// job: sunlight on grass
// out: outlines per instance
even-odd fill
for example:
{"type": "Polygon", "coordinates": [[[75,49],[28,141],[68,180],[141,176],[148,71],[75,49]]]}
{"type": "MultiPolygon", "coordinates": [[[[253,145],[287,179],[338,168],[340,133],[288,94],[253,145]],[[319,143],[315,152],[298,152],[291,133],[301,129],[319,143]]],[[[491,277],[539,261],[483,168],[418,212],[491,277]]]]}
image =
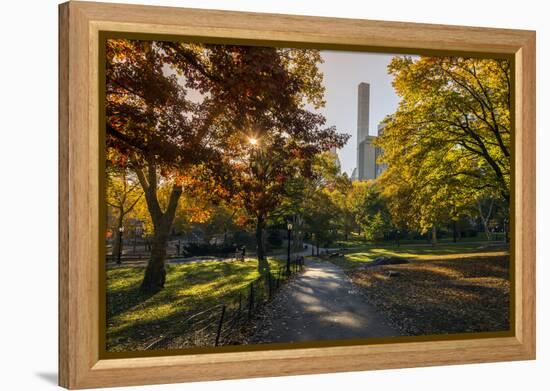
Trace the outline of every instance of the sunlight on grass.
{"type": "Polygon", "coordinates": [[[493,246],[489,247],[472,244],[462,244],[460,245],[438,245],[434,247],[430,246],[405,246],[397,247],[395,246],[364,248],[358,251],[345,254],[343,256],[331,259],[331,261],[345,268],[354,268],[373,261],[377,258],[382,256],[391,257],[398,257],[413,260],[430,261],[452,259],[471,259],[484,256],[501,256],[509,254],[506,246],[493,246]]]}
{"type": "Polygon", "coordinates": [[[107,288],[108,292],[115,293],[125,290],[130,289],[141,281],[142,276],[143,277],[142,273],[135,273],[136,268],[119,268],[109,270],[107,274],[107,288]]]}
{"type": "MultiPolygon", "coordinates": [[[[144,327],[157,327],[176,318],[183,317],[225,302],[234,301],[240,291],[244,290],[248,284],[259,276],[257,269],[257,261],[253,259],[248,259],[243,262],[208,262],[171,265],[167,265],[167,281],[164,289],[153,296],[144,296],[139,293],[139,286],[143,277],[144,269],[131,267],[111,269],[107,271],[107,310],[108,318],[107,337],[109,345],[113,346],[117,345],[117,341],[126,341],[138,338],[144,327]]],[[[271,267],[275,268],[282,265],[282,261],[274,259],[269,259],[271,267]]]]}

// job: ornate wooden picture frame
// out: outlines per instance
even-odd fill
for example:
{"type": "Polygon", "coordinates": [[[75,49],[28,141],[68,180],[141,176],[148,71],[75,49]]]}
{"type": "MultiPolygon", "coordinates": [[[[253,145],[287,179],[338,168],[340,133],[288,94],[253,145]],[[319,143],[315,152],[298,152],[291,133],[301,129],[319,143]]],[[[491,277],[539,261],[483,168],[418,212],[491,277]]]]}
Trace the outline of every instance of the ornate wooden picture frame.
{"type": "Polygon", "coordinates": [[[70,1],[59,6],[59,296],[59,384],[69,389],[303,374],[534,359],[535,353],[535,32],[531,31],[266,14],[70,1]],[[269,45],[302,45],[327,49],[395,53],[507,56],[513,64],[513,129],[511,235],[510,255],[514,260],[511,272],[512,330],[507,335],[476,338],[412,338],[368,344],[323,345],[288,349],[263,347],[249,351],[224,350],[182,355],[130,357],[105,357],[101,349],[104,299],[100,296],[103,270],[100,262],[102,241],[100,234],[101,179],[100,149],[102,145],[100,102],[100,58],[102,34],[111,32],[133,35],[155,34],[165,37],[191,37],[238,43],[254,42],[269,45]]]}

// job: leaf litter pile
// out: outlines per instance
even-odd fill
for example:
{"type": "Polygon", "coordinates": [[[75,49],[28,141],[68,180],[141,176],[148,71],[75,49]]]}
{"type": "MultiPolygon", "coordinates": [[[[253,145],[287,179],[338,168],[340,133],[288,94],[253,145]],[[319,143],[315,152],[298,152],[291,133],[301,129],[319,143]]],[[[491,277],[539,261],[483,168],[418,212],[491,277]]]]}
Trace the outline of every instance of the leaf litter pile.
{"type": "Polygon", "coordinates": [[[509,257],[500,255],[475,258],[433,261],[413,261],[406,264],[347,269],[347,272],[370,302],[378,308],[381,313],[385,314],[391,324],[405,335],[422,335],[471,332],[504,331],[509,329],[510,284],[509,271],[509,257]]]}

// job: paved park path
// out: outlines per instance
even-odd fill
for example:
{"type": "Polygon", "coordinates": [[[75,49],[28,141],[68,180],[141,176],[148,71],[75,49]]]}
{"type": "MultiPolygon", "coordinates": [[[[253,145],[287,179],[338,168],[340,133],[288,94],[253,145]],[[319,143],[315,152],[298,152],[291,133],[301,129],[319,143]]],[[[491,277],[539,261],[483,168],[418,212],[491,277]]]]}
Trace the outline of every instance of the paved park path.
{"type": "Polygon", "coordinates": [[[341,268],[327,261],[307,260],[305,271],[283,287],[269,307],[263,322],[250,342],[265,343],[312,341],[396,336],[401,334],[388,325],[382,315],[377,312],[360,293],[341,268]]]}

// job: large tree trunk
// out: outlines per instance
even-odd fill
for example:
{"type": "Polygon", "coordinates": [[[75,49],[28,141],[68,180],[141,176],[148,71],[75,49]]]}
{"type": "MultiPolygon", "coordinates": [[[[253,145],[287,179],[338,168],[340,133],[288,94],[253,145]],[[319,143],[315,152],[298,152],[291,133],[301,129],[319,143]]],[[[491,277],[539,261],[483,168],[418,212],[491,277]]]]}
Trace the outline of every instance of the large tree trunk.
{"type": "Polygon", "coordinates": [[[182,192],[182,187],[174,184],[167,209],[164,213],[160,212],[160,208],[156,210],[158,214],[152,219],[155,222],[154,227],[153,241],[151,251],[151,257],[147,266],[140,289],[144,293],[155,293],[164,288],[164,284],[166,279],[165,261],[166,255],[166,249],[171,226],[174,220],[178,201],[182,192]]]}
{"type": "Polygon", "coordinates": [[[158,222],[154,226],[154,230],[151,249],[151,257],[148,263],[140,289],[142,292],[151,293],[155,293],[164,288],[164,284],[166,279],[165,262],[168,239],[171,227],[174,219],[177,202],[181,194],[181,187],[174,186],[166,212],[156,216],[153,220],[158,222]]]}
{"type": "Polygon", "coordinates": [[[316,255],[319,256],[319,241],[317,238],[316,245],[316,255]]]}
{"type": "Polygon", "coordinates": [[[435,246],[437,243],[437,229],[435,225],[432,227],[431,234],[431,242],[432,246],[435,246]]]}
{"type": "Polygon", "coordinates": [[[264,238],[265,218],[264,216],[258,216],[256,223],[256,238],[258,266],[258,272],[260,273],[269,272],[269,264],[265,256],[264,238]]]}
{"type": "Polygon", "coordinates": [[[453,242],[456,243],[457,241],[457,224],[456,220],[453,220],[453,242]]]}
{"type": "Polygon", "coordinates": [[[149,163],[147,167],[146,173],[140,168],[136,169],[136,173],[144,190],[146,200],[148,208],[154,226],[153,241],[151,251],[151,257],[148,263],[140,289],[144,293],[155,293],[162,289],[166,280],[165,260],[168,238],[172,224],[174,220],[178,202],[182,193],[182,187],[178,184],[173,185],[168,204],[164,212],[162,209],[158,200],[157,189],[157,171],[154,163],[149,163]]]}
{"type": "Polygon", "coordinates": [[[151,293],[155,293],[163,289],[166,279],[165,261],[168,236],[168,231],[160,227],[158,228],[155,227],[155,229],[151,251],[151,257],[148,263],[140,289],[142,292],[151,293]]]}

